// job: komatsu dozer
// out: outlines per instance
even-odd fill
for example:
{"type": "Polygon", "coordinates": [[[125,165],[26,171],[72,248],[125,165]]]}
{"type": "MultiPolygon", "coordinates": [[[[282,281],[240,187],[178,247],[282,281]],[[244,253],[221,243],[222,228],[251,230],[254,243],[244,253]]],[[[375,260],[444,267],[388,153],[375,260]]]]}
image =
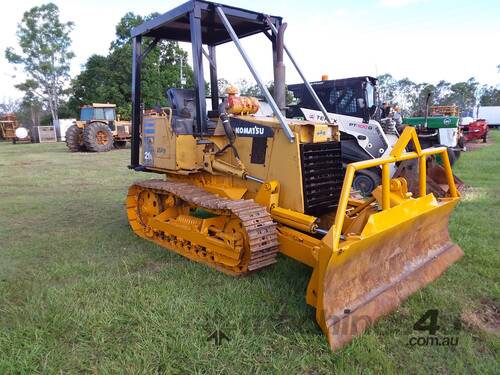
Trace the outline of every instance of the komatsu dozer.
{"type": "Polygon", "coordinates": [[[307,82],[283,41],[285,26],[281,18],[224,5],[195,0],[184,4],[133,29],[133,63],[132,78],[133,106],[131,167],[137,171],[157,173],[160,177],[136,182],[129,188],[126,204],[129,223],[136,234],[165,248],[231,275],[245,275],[270,266],[277,261],[279,252],[311,267],[312,271],[306,294],[306,302],[316,309],[316,319],[334,350],[343,346],[377,319],[391,312],[409,296],[435,279],[462,255],[461,249],[451,241],[448,232],[448,219],[459,199],[445,148],[421,149],[413,128],[406,128],[389,156],[350,164],[342,168],[339,130],[335,124],[285,119],[285,74],[283,57],[286,52],[307,86],[307,82]],[[162,39],[191,42],[193,59],[194,89],[167,89],[170,107],[145,112],[141,107],[141,65],[144,58],[162,39]],[[238,96],[233,90],[221,101],[218,96],[216,47],[227,42],[233,42],[273,111],[273,116],[261,117],[255,115],[259,105],[255,98],[238,96]],[[239,39],[262,32],[272,42],[275,94],[272,98],[239,39]],[[426,177],[427,158],[439,154],[443,160],[446,197],[437,197],[428,192],[426,177]],[[353,193],[351,187],[356,171],[382,167],[381,183],[367,199],[353,193]],[[417,160],[418,187],[409,192],[405,178],[390,179],[390,166],[411,159],[417,160]],[[203,57],[207,59],[210,72],[211,110],[207,111],[203,57]],[[413,151],[405,151],[410,143],[413,151]]]}

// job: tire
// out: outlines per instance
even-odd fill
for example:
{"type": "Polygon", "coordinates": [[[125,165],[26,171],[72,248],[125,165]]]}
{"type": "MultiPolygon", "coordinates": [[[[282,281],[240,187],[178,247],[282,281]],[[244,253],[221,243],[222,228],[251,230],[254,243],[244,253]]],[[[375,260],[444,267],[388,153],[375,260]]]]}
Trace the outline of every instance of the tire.
{"type": "Polygon", "coordinates": [[[114,147],[118,149],[122,149],[126,148],[127,142],[128,141],[119,140],[115,140],[114,143],[114,147]]]}
{"type": "Polygon", "coordinates": [[[463,149],[465,146],[465,139],[462,135],[458,140],[457,145],[461,148],[463,149]]]}
{"type": "MultiPolygon", "coordinates": [[[[456,161],[459,157],[460,155],[460,151],[457,151],[458,155],[457,155],[455,151],[448,147],[447,146],[447,150],[449,161],[450,161],[450,165],[453,166],[456,161]]],[[[444,147],[446,147],[445,145],[444,147]]]]}
{"type": "Polygon", "coordinates": [[[102,123],[92,123],[84,128],[83,133],[83,143],[88,151],[93,152],[106,152],[110,151],[113,147],[114,142],[113,135],[111,131],[107,125],[102,123]]]}
{"type": "Polygon", "coordinates": [[[487,143],[487,136],[488,132],[486,131],[483,136],[482,139],[482,143],[487,143]]]}
{"type": "Polygon", "coordinates": [[[82,129],[75,125],[71,125],[67,130],[65,136],[66,140],[66,144],[70,152],[77,152],[84,151],[83,138],[83,133],[82,129]]]}
{"type": "Polygon", "coordinates": [[[352,185],[354,189],[359,191],[363,196],[367,196],[371,195],[372,191],[381,183],[381,179],[378,173],[371,170],[362,170],[357,172],[354,178],[352,185]]]}

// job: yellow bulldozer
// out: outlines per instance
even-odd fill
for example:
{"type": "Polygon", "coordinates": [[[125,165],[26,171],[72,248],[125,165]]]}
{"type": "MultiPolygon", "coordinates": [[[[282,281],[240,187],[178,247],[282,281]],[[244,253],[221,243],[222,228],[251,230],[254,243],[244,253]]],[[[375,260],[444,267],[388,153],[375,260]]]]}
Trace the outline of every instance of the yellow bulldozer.
{"type": "MultiPolygon", "coordinates": [[[[300,74],[304,76],[284,43],[285,23],[278,17],[210,2],[194,0],[180,6],[133,29],[133,66],[132,75],[133,103],[131,167],[137,171],[161,174],[165,177],[139,181],[130,186],[126,200],[127,215],[131,227],[138,236],[230,275],[247,275],[277,263],[279,252],[313,268],[305,301],[316,309],[316,320],[327,337],[333,350],[343,346],[377,319],[392,311],[413,293],[434,280],[464,253],[451,241],[448,232],[448,219],[459,199],[445,147],[421,149],[413,127],[406,128],[389,156],[350,164],[343,169],[340,150],[342,140],[336,123],[320,123],[285,118],[285,72],[283,58],[285,51],[300,74]],[[148,52],[164,39],[191,42],[194,73],[194,89],[170,89],[166,92],[171,106],[146,115],[141,108],[141,64],[148,52]],[[233,90],[221,102],[217,89],[216,45],[233,42],[273,110],[273,116],[255,116],[259,104],[255,98],[238,96],[233,90]],[[239,39],[262,32],[273,42],[274,98],[270,95],[239,39]],[[351,189],[355,172],[370,168],[382,168],[381,185],[374,189],[369,198],[364,198],[351,189]],[[438,198],[427,190],[427,161],[438,154],[443,159],[446,196],[438,198]],[[405,178],[390,178],[390,166],[411,159],[417,160],[417,190],[409,191],[405,178]],[[203,65],[204,56],[210,62],[211,110],[207,111],[203,65]],[[410,143],[413,151],[405,151],[410,143]]],[[[304,83],[314,92],[305,78],[304,83]]]]}
{"type": "Polygon", "coordinates": [[[81,106],[80,120],[73,122],[75,123],[66,130],[66,144],[70,152],[88,151],[93,152],[105,152],[110,151],[113,147],[118,148],[124,148],[130,139],[130,122],[117,120],[116,109],[116,105],[107,103],[94,103],[90,105],[81,106]]]}

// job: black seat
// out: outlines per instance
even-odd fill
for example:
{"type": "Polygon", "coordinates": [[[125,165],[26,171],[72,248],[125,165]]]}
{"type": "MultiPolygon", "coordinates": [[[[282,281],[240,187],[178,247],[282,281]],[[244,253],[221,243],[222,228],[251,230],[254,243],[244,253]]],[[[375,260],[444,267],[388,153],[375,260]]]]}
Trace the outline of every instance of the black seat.
{"type": "MultiPolygon", "coordinates": [[[[168,88],[166,92],[168,98],[171,104],[173,117],[172,120],[172,128],[176,134],[193,134],[194,126],[196,119],[195,92],[193,89],[168,88]]],[[[213,133],[217,123],[207,118],[208,132],[213,133]]]]}
{"type": "Polygon", "coordinates": [[[185,118],[190,118],[194,119],[196,117],[195,98],[195,94],[193,89],[187,89],[171,88],[167,90],[167,96],[172,106],[173,115],[185,118]]]}

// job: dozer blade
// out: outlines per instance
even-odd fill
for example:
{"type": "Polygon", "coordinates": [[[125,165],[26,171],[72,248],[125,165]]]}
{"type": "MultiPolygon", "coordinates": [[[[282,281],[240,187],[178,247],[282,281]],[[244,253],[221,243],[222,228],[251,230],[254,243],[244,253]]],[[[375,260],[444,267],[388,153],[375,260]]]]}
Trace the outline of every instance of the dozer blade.
{"type": "Polygon", "coordinates": [[[406,127],[388,157],[362,161],[347,165],[334,223],[321,241],[322,245],[317,253],[317,261],[308,287],[307,302],[316,307],[316,320],[327,336],[332,350],[338,349],[360,334],[378,319],[394,310],[413,293],[431,283],[464,254],[451,240],[448,231],[449,216],[460,199],[455,183],[446,147],[421,149],[414,127],[406,127]],[[360,205],[351,199],[352,182],[357,171],[376,167],[382,167],[381,184],[371,194],[377,202],[369,201],[360,205]],[[432,193],[428,193],[428,160],[438,154],[443,162],[443,169],[447,184],[445,197],[437,197],[432,193]],[[403,162],[412,159],[417,159],[417,172],[414,167],[411,173],[418,175],[417,186],[418,194],[411,193],[406,177],[390,178],[390,164],[403,162]],[[405,152],[411,142],[415,151],[405,152]]]}
{"type": "Polygon", "coordinates": [[[394,310],[414,292],[432,282],[464,254],[462,250],[450,240],[448,229],[448,219],[457,201],[453,200],[438,202],[431,194],[373,215],[359,236],[352,239],[348,238],[339,244],[339,251],[332,254],[325,273],[323,284],[323,303],[325,323],[328,337],[332,350],[340,348],[362,332],[376,320],[394,310]]]}

